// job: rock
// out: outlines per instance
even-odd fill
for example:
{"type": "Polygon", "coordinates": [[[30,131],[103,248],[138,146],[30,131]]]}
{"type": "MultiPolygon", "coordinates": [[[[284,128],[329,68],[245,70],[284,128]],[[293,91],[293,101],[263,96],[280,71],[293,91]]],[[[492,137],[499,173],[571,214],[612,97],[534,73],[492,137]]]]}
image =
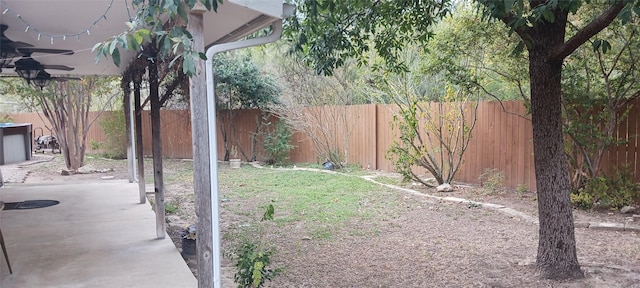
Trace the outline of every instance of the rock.
{"type": "Polygon", "coordinates": [[[628,223],[625,223],[625,231],[627,231],[640,232],[640,225],[636,225],[628,223]]]}
{"type": "Polygon", "coordinates": [[[96,170],[95,168],[89,165],[85,165],[85,166],[78,168],[77,173],[82,174],[89,174],[95,172],[96,170]]]}
{"type": "Polygon", "coordinates": [[[577,228],[589,228],[590,224],[589,222],[581,222],[577,221],[574,223],[574,227],[577,228]]]}
{"type": "Polygon", "coordinates": [[[71,171],[67,170],[62,170],[61,173],[62,176],[69,176],[73,174],[71,171]]]}
{"type": "Polygon", "coordinates": [[[99,177],[103,180],[108,180],[113,179],[116,177],[114,176],[101,176],[103,177],[99,177]]]}
{"type": "Polygon", "coordinates": [[[595,230],[599,230],[618,231],[624,231],[626,226],[622,223],[590,223],[589,228],[595,230]]]}
{"type": "Polygon", "coordinates": [[[436,187],[436,191],[439,192],[450,192],[454,190],[452,186],[449,184],[447,182],[436,187]]]}
{"type": "Polygon", "coordinates": [[[636,207],[629,206],[625,206],[620,209],[621,214],[622,213],[625,214],[632,213],[636,211],[636,207]]]}

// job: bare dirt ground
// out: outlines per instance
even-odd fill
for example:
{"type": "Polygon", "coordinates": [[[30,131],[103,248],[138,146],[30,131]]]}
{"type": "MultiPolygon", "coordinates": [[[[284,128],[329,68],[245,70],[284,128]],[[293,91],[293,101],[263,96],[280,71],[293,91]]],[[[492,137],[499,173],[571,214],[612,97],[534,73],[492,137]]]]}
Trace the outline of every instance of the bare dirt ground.
{"type": "MultiPolygon", "coordinates": [[[[385,212],[369,221],[352,221],[344,225],[338,234],[325,239],[310,237],[304,222],[290,225],[266,224],[262,226],[264,237],[278,250],[272,259],[273,266],[283,268],[285,272],[268,283],[267,287],[640,287],[640,235],[636,232],[607,231],[579,228],[575,229],[579,260],[586,275],[584,279],[569,281],[554,281],[539,279],[534,268],[537,245],[537,224],[484,207],[471,207],[467,204],[436,200],[399,191],[391,191],[385,201],[392,203],[385,212]]],[[[164,165],[167,202],[174,201],[180,209],[167,217],[169,234],[180,250],[179,230],[186,225],[195,223],[192,182],[190,171],[191,161],[166,159],[164,165]]],[[[126,161],[89,159],[88,163],[98,170],[114,168],[113,172],[81,175],[61,176],[59,171],[65,166],[59,156],[51,161],[28,165],[17,168],[29,170],[25,183],[68,181],[101,181],[102,176],[113,176],[117,179],[126,179],[126,161]]],[[[450,196],[500,204],[537,217],[535,193],[509,191],[496,195],[484,195],[478,192],[478,187],[463,187],[454,192],[439,193],[423,188],[415,188],[422,192],[444,197],[450,196]]],[[[255,213],[255,204],[249,199],[237,199],[232,204],[222,203],[223,249],[229,249],[231,239],[255,213]]],[[[589,212],[574,210],[576,221],[622,222],[632,219],[616,212],[589,212]]],[[[223,259],[224,287],[230,287],[234,271],[229,259],[223,259]]],[[[222,190],[232,190],[233,186],[220,182],[222,190]]],[[[187,257],[187,262],[194,269],[194,260],[187,257]]],[[[152,183],[151,177],[147,177],[147,183],[152,183]]]]}

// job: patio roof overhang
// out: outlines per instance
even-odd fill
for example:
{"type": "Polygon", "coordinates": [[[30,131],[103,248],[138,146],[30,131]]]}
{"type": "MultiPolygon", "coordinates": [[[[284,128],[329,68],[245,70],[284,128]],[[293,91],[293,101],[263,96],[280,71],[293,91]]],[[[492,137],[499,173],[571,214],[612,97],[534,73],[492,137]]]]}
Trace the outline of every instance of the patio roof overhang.
{"type": "MultiPolygon", "coordinates": [[[[32,58],[45,65],[63,65],[74,68],[71,72],[51,69],[47,70],[51,75],[121,75],[136,55],[133,51],[121,53],[121,66],[116,68],[111,59],[102,59],[99,63],[95,63],[96,52],[91,51],[94,45],[122,32],[127,28],[125,23],[135,16],[136,11],[129,0],[94,0],[88,1],[66,0],[0,0],[0,23],[9,26],[5,33],[9,39],[26,43],[38,48],[74,50],[74,55],[61,55],[41,53],[33,53],[32,58]]],[[[283,18],[283,0],[226,0],[218,7],[218,13],[211,11],[204,14],[204,40],[207,47],[212,45],[231,42],[267,26],[276,20],[283,18]]],[[[16,74],[13,68],[3,68],[1,74],[16,74]]]]}

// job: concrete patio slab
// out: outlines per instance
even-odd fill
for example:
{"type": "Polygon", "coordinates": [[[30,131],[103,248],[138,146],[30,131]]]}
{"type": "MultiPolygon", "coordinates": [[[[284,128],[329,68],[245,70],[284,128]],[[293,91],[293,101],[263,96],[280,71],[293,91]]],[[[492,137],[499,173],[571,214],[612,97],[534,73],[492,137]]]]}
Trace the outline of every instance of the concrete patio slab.
{"type": "Polygon", "coordinates": [[[28,200],[57,200],[61,203],[51,207],[23,210],[8,210],[0,212],[0,227],[4,235],[14,274],[10,274],[5,261],[0,257],[0,288],[52,287],[197,287],[197,282],[168,236],[164,239],[155,239],[155,215],[149,204],[138,204],[139,198],[137,184],[111,180],[96,183],[31,185],[21,184],[8,185],[0,191],[0,200],[6,202],[18,202],[28,200]]]}

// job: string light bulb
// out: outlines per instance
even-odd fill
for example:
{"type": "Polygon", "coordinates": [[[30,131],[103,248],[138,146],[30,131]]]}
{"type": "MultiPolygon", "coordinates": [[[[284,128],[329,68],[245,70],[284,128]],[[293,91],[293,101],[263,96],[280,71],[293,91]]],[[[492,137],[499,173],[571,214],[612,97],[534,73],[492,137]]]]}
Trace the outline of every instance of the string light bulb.
{"type": "MultiPolygon", "coordinates": [[[[37,39],[40,40],[42,36],[49,37],[52,46],[54,42],[54,38],[59,37],[64,40],[68,37],[76,37],[79,41],[81,35],[86,34],[89,36],[91,35],[91,30],[97,27],[98,23],[104,19],[106,22],[107,18],[106,14],[107,15],[112,7],[114,0],[111,0],[108,6],[105,10],[100,16],[96,18],[92,25],[87,29],[77,33],[63,34],[57,35],[46,33],[41,31],[36,27],[32,25],[22,17],[22,15],[11,9],[5,0],[0,0],[0,2],[5,8],[2,12],[3,15],[12,14],[18,19],[25,25],[25,32],[33,31],[38,34],[37,39]]],[[[128,3],[126,5],[127,11],[129,14],[129,8],[128,3]]]]}

